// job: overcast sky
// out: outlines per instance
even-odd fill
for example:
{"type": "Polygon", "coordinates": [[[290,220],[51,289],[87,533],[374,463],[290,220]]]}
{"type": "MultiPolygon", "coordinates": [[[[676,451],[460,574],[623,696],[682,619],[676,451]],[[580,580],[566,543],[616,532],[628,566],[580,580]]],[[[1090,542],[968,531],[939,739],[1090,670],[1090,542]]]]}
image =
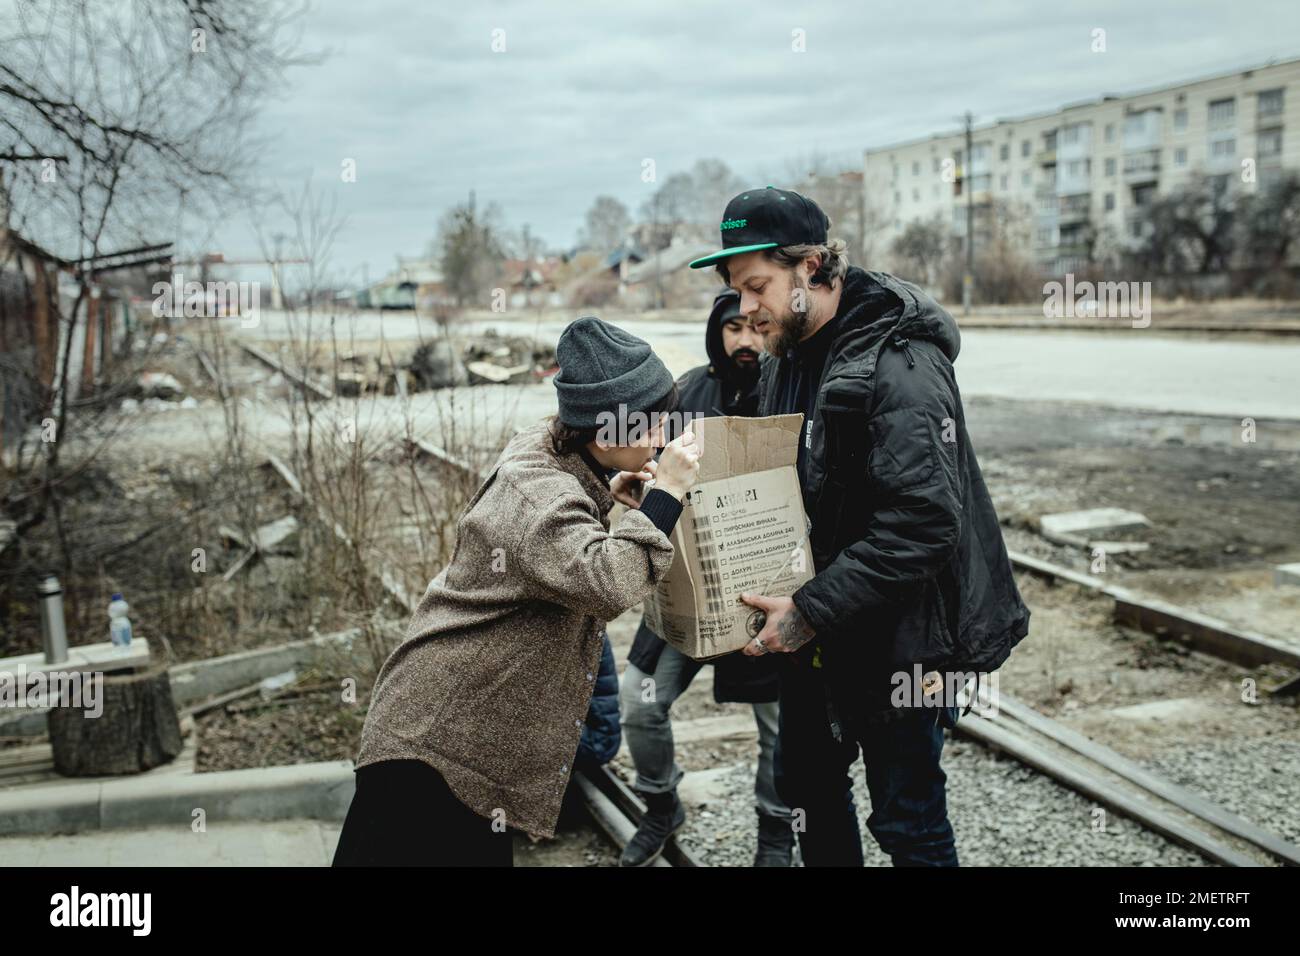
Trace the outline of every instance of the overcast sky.
{"type": "MultiPolygon", "coordinates": [[[[967,108],[981,121],[1041,111],[1110,92],[1123,93],[1300,55],[1300,4],[1292,0],[1092,0],[1065,5],[1044,0],[982,0],[869,3],[554,2],[434,3],[394,0],[317,0],[302,22],[304,48],[325,53],[324,63],[293,70],[282,97],[267,105],[261,124],[270,144],[261,167],[268,181],[293,190],[309,178],[322,194],[334,194],[349,223],[335,250],[336,266],[357,280],[365,261],[372,281],[393,267],[395,256],[422,254],[444,209],[475,189],[480,201],[499,203],[511,228],[527,224],[553,248],[570,246],[595,195],[611,194],[635,211],[654,186],[641,181],[642,160],[654,159],[659,181],[704,157],[718,157],[755,184],[796,156],[820,152],[856,165],[863,149],[944,131],[967,108]],[[356,159],[356,183],[341,182],[341,162],[356,159]],[[1105,29],[1106,52],[1092,53],[1093,29],[1105,29]],[[806,53],[792,51],[792,30],[804,30],[806,53]],[[492,52],[493,30],[504,30],[505,52],[492,52]]],[[[233,221],[217,238],[227,255],[257,250],[250,228],[233,221]]]]}

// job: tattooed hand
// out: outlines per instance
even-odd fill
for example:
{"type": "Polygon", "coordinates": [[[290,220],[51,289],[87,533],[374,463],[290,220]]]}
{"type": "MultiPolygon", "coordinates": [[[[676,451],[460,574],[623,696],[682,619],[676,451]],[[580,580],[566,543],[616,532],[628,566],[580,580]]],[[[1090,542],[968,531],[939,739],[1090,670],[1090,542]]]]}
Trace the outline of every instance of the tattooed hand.
{"type": "Polygon", "coordinates": [[[788,653],[798,650],[814,637],[815,633],[789,597],[772,598],[744,593],[740,595],[743,602],[766,612],[766,620],[755,640],[751,640],[744,648],[746,656],[757,656],[765,653],[778,652],[788,653]]]}

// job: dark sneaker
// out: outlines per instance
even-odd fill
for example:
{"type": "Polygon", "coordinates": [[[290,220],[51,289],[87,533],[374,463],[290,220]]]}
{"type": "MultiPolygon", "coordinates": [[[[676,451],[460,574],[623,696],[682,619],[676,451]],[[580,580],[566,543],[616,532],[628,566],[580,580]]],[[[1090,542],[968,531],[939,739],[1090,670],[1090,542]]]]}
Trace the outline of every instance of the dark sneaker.
{"type": "Polygon", "coordinates": [[[686,817],[684,808],[674,790],[667,793],[649,793],[644,795],[647,803],[647,811],[633,837],[621,855],[619,866],[624,867],[642,867],[653,863],[661,853],[668,838],[684,825],[686,817]]]}
{"type": "Polygon", "coordinates": [[[790,819],[770,816],[759,810],[758,813],[759,823],[757,849],[754,867],[791,867],[795,836],[790,819]]]}

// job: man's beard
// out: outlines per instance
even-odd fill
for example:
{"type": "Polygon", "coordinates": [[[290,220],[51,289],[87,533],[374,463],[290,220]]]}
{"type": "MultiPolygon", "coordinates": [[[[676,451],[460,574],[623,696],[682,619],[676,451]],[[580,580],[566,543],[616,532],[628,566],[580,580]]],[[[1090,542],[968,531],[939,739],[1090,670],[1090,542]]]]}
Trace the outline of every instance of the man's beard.
{"type": "Polygon", "coordinates": [[[775,336],[770,338],[765,336],[764,345],[768,352],[778,358],[784,358],[806,335],[813,322],[813,303],[806,281],[796,273],[792,277],[792,294],[795,289],[801,289],[805,312],[795,312],[792,301],[785,314],[778,322],[773,315],[766,320],[778,326],[778,330],[775,336]]]}
{"type": "Polygon", "coordinates": [[[759,353],[747,348],[742,348],[728,356],[731,374],[726,377],[734,381],[738,386],[747,389],[757,382],[761,371],[759,359],[759,353]],[[738,360],[741,355],[752,356],[752,361],[744,362],[738,360]]]}

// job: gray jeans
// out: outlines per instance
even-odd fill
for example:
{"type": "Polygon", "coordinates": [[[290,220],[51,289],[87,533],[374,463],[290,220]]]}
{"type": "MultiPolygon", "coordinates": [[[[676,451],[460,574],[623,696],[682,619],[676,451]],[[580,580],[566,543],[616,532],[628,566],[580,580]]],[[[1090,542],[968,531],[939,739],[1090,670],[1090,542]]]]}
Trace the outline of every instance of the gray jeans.
{"type": "MultiPolygon", "coordinates": [[[[620,714],[624,736],[637,771],[635,789],[649,793],[662,793],[675,789],[685,774],[675,761],[670,711],[673,702],[685,691],[704,665],[684,655],[670,646],[666,646],[660,656],[653,674],[647,675],[630,662],[626,667],[620,689],[620,714]]],[[[773,702],[752,704],[759,737],[759,762],[755,782],[755,794],[758,808],[767,815],[789,819],[790,811],[777,795],[774,779],[774,752],[778,731],[779,704],[773,702]]]]}

